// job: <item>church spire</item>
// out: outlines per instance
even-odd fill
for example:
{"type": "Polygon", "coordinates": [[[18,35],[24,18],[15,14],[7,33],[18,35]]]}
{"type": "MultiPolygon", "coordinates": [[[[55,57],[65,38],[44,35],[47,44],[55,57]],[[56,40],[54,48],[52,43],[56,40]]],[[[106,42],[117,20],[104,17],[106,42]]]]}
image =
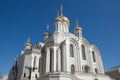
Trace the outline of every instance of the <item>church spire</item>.
{"type": "Polygon", "coordinates": [[[59,16],[63,16],[62,8],[63,8],[62,4],[61,2],[60,9],[59,16]]]}
{"type": "Polygon", "coordinates": [[[27,42],[30,42],[30,36],[28,36],[28,38],[27,42]]]}
{"type": "Polygon", "coordinates": [[[49,26],[48,24],[46,28],[47,30],[46,29],[47,33],[49,29],[49,26]]]}
{"type": "Polygon", "coordinates": [[[76,18],[76,27],[80,25],[78,25],[78,20],[76,18]]]}

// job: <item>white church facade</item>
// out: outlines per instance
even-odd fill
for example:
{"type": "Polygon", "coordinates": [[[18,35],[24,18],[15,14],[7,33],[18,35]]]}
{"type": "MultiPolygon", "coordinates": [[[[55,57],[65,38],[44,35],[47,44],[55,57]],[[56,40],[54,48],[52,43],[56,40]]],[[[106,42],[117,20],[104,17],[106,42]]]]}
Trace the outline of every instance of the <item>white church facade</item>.
{"type": "Polygon", "coordinates": [[[62,10],[62,5],[59,12],[59,14],[54,20],[54,26],[55,28],[53,33],[52,34],[47,30],[44,34],[44,43],[40,43],[40,42],[35,45],[31,45],[30,40],[30,39],[25,43],[25,47],[24,51],[22,51],[18,59],[15,59],[12,69],[10,71],[8,78],[8,80],[112,80],[110,77],[104,74],[103,62],[102,61],[101,55],[98,48],[94,45],[91,45],[82,35],[82,29],[77,23],[73,33],[70,33],[69,30],[70,23],[68,18],[64,16],[62,10]]]}

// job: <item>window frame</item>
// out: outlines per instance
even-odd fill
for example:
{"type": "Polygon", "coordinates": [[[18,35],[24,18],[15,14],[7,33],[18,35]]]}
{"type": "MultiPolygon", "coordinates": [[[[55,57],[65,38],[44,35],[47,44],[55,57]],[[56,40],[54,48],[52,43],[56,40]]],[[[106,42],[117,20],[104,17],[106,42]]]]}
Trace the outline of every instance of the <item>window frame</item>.
{"type": "Polygon", "coordinates": [[[86,51],[84,50],[86,50],[84,45],[82,43],[81,47],[82,57],[83,60],[86,60],[86,51]]]}

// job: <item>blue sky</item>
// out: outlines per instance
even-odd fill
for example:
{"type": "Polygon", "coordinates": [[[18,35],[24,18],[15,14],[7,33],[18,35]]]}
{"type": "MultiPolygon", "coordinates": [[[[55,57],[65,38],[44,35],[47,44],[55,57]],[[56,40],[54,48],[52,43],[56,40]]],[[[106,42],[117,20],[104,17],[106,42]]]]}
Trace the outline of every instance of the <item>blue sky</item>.
{"type": "Polygon", "coordinates": [[[37,41],[43,42],[43,34],[46,29],[46,25],[48,24],[50,25],[50,29],[48,30],[52,33],[54,29],[53,21],[56,16],[57,16],[57,12],[62,1],[63,7],[63,13],[70,21],[70,32],[72,32],[75,27],[75,20],[78,19],[79,25],[82,27],[83,31],[83,37],[85,37],[90,43],[91,44],[95,44],[99,49],[101,53],[105,70],[108,70],[113,67],[116,66],[120,65],[120,14],[120,0],[0,0],[0,73],[4,74],[8,73],[16,56],[19,55],[20,51],[24,49],[24,45],[29,35],[31,38],[31,43],[34,45],[37,41]]]}

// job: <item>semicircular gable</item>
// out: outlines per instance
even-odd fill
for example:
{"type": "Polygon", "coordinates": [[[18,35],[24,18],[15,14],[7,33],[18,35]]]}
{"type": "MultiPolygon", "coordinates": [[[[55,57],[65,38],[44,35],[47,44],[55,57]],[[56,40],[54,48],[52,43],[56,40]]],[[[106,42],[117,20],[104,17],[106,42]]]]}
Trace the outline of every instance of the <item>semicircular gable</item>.
{"type": "Polygon", "coordinates": [[[91,45],[90,48],[92,51],[95,51],[95,53],[101,56],[101,55],[98,48],[94,45],[91,45]]]}
{"type": "Polygon", "coordinates": [[[66,41],[70,41],[71,42],[75,45],[76,45],[77,49],[79,47],[78,42],[73,38],[67,38],[66,41]]]}
{"type": "Polygon", "coordinates": [[[84,38],[81,39],[82,44],[88,47],[89,49],[90,45],[89,42],[84,38]]]}

